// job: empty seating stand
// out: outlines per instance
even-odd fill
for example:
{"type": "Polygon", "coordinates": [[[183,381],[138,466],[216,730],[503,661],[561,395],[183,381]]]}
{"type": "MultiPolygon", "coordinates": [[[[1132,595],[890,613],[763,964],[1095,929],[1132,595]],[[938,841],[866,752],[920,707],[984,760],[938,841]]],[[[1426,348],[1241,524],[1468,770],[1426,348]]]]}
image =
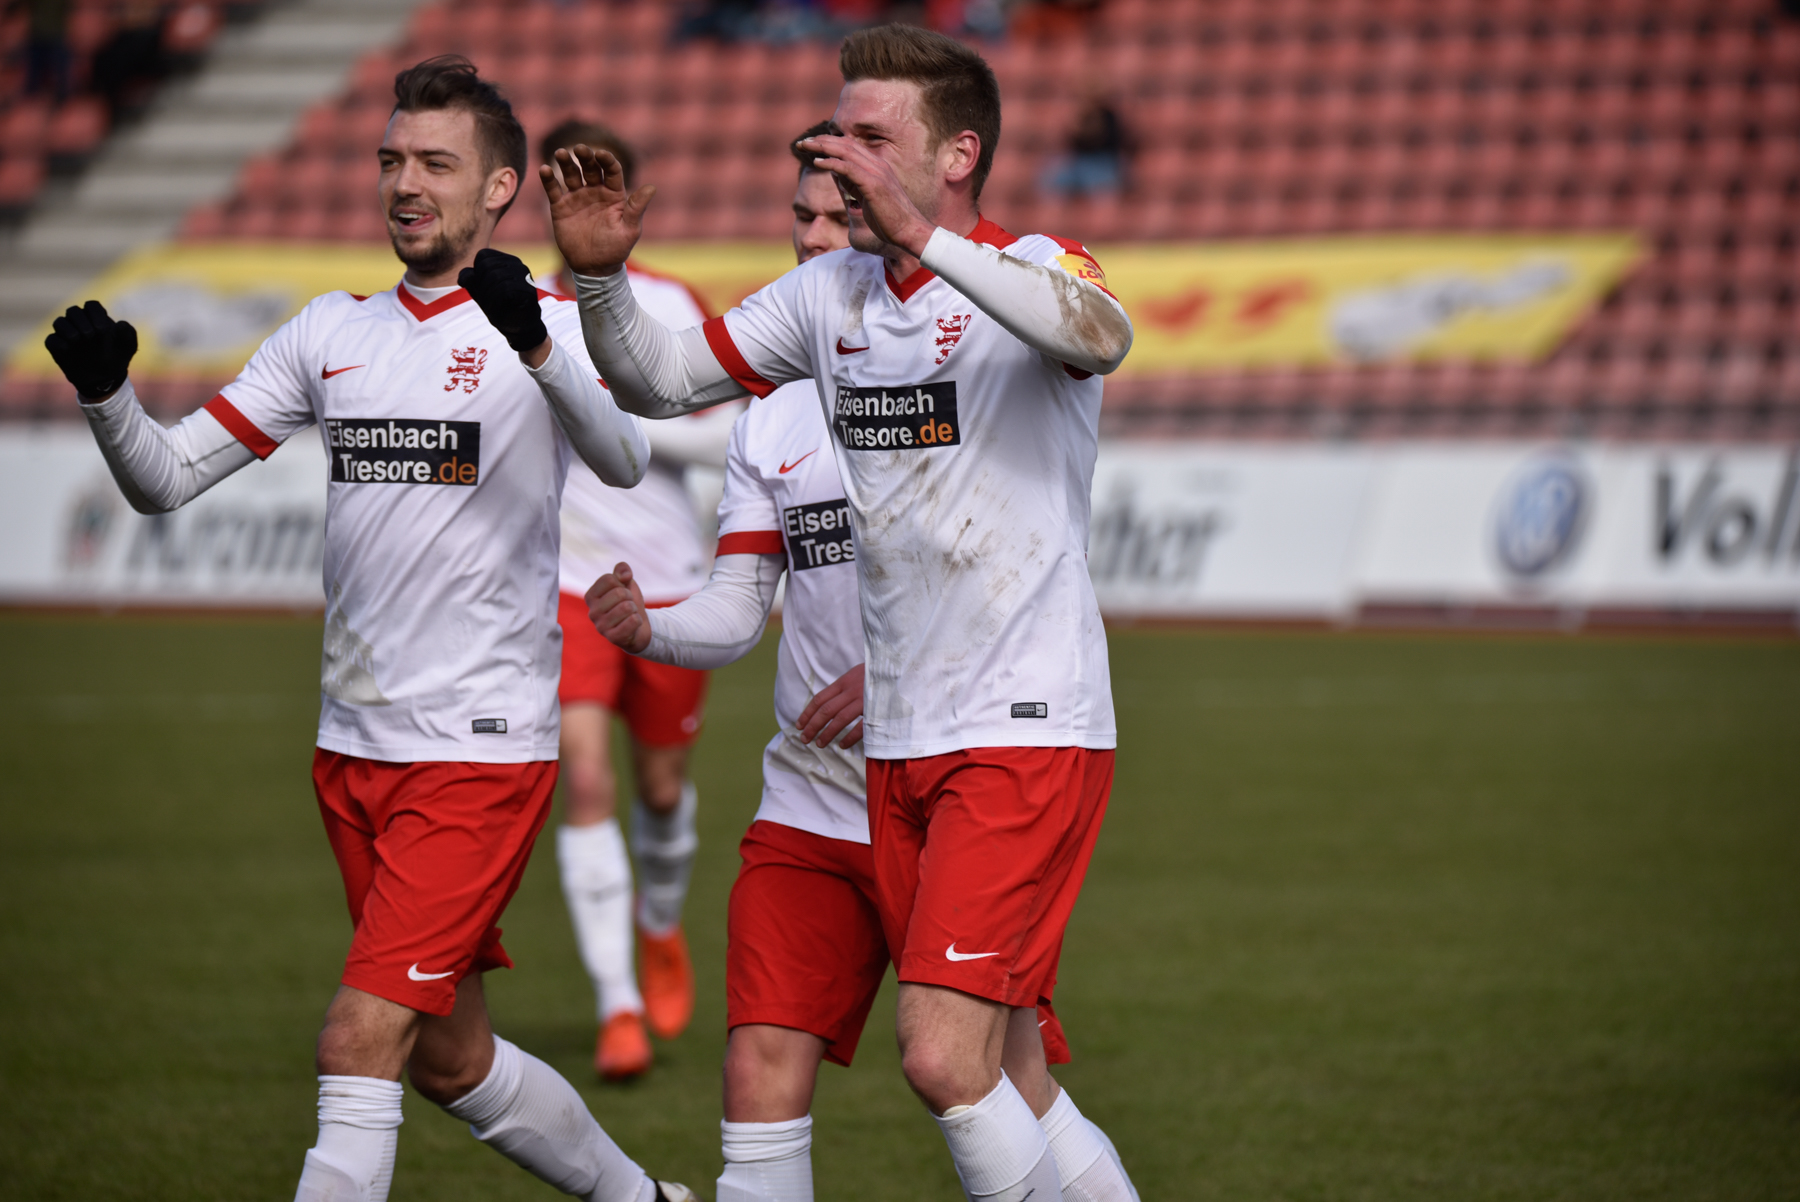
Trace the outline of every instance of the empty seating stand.
{"type": "MultiPolygon", "coordinates": [[[[1637,229],[1654,251],[1650,261],[1543,366],[1463,364],[1118,379],[1110,383],[1104,421],[1110,434],[1246,436],[1566,435],[1800,437],[1800,321],[1794,292],[1800,269],[1800,27],[1771,0],[1110,0],[1086,31],[984,45],[1007,98],[1004,138],[983,209],[1011,229],[1047,229],[1097,242],[1263,237],[1402,230],[1637,229]],[[1135,141],[1122,195],[1072,200],[1047,196],[1039,183],[1086,91],[1110,95],[1135,141]]],[[[673,4],[445,1],[418,9],[403,43],[365,57],[343,94],[307,113],[284,152],[247,165],[231,199],[189,215],[189,237],[381,239],[373,151],[389,109],[394,72],[433,53],[463,52],[506,87],[533,137],[570,114],[608,121],[641,147],[643,178],[662,187],[646,228],[652,238],[769,238],[782,229],[793,170],[786,140],[832,110],[839,85],[832,49],[818,45],[670,45],[673,4]]],[[[542,238],[537,205],[515,206],[501,237],[542,238]]]]}

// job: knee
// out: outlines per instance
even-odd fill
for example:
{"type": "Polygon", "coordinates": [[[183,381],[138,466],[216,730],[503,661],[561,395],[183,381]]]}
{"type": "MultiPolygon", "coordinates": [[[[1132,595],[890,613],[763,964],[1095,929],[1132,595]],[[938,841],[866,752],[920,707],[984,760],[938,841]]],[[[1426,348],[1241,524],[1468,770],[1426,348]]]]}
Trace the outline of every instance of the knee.
{"type": "Polygon", "coordinates": [[[492,1055],[477,1055],[477,1048],[440,1044],[427,1045],[422,1039],[415,1047],[407,1063],[407,1074],[415,1089],[430,1101],[441,1106],[451,1103],[467,1094],[483,1082],[492,1066],[492,1055]]]}
{"type": "Polygon", "coordinates": [[[986,1095],[998,1081],[998,1074],[977,1059],[957,1054],[953,1048],[928,1038],[916,1038],[902,1045],[901,1060],[903,1073],[910,1087],[935,1113],[940,1114],[952,1106],[973,1104],[986,1095]]]}
{"type": "Polygon", "coordinates": [[[647,808],[659,814],[667,814],[675,811],[681,803],[684,780],[679,774],[657,774],[645,773],[639,782],[639,795],[647,808]]]}

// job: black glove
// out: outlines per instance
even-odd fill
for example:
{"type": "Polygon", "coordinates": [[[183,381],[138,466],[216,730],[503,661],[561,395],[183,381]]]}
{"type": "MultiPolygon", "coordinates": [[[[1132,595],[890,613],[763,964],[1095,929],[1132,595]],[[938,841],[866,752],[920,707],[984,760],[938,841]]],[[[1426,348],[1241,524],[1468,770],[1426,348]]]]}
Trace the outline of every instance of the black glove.
{"type": "Polygon", "coordinates": [[[542,344],[550,336],[542,319],[537,290],[523,261],[514,256],[489,248],[478,250],[473,267],[465,268],[459,273],[458,284],[466,289],[494,327],[506,337],[508,343],[516,352],[525,353],[542,344]]]}
{"type": "Polygon", "coordinates": [[[82,308],[72,307],[53,322],[53,332],[45,339],[45,346],[66,377],[82,397],[93,400],[104,398],[117,391],[126,380],[129,364],[138,349],[138,335],[132,324],[112,319],[98,300],[89,300],[82,308]]]}

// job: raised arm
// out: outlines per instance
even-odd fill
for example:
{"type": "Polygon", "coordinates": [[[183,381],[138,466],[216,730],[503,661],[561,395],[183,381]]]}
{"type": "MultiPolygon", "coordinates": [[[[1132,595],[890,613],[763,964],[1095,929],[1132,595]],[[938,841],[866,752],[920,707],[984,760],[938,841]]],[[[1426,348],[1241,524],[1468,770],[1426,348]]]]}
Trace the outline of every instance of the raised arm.
{"type": "Polygon", "coordinates": [[[620,164],[610,153],[579,145],[572,150],[558,150],[553,163],[544,164],[539,173],[550,202],[555,237],[575,283],[587,350],[622,408],[643,417],[668,418],[747,395],[746,391],[730,378],[711,351],[699,326],[677,333],[641,311],[622,267],[641,234],[643,214],[656,190],[651,185],[627,194],[620,164]]]}
{"type": "MultiPolygon", "coordinates": [[[[617,487],[633,487],[642,478],[651,450],[638,420],[620,411],[592,371],[552,338],[544,319],[541,296],[522,260],[491,248],[478,250],[473,265],[460,271],[458,280],[491,323],[505,337],[539,387],[553,416],[577,454],[605,483],[617,487]]],[[[565,337],[572,333],[569,322],[562,327],[565,337]]]]}
{"type": "Polygon", "coordinates": [[[172,511],[257,458],[207,410],[193,413],[172,429],[162,427],[143,410],[125,373],[137,348],[137,333],[129,323],[114,321],[97,300],[57,317],[45,346],[76,389],[81,406],[117,484],[132,507],[143,514],[172,511]]]}
{"type": "Polygon", "coordinates": [[[962,293],[1009,332],[1040,353],[1082,371],[1104,376],[1119,368],[1133,342],[1134,330],[1122,307],[1098,287],[1054,265],[1033,264],[956,235],[941,227],[932,232],[919,261],[962,293]]]}
{"type": "Polygon", "coordinates": [[[595,582],[586,595],[590,618],[600,633],[622,649],[654,661],[695,669],[718,669],[743,657],[760,642],[786,561],[782,554],[729,554],[716,557],[709,581],[696,593],[675,605],[647,611],[629,565],[622,563],[595,582]]]}

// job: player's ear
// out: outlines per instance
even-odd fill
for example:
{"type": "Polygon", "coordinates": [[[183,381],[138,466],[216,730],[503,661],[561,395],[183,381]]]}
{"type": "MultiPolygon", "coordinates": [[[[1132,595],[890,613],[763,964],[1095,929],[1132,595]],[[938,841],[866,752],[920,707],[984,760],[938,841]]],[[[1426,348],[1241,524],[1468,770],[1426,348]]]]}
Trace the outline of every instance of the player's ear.
{"type": "Polygon", "coordinates": [[[495,170],[489,177],[485,207],[491,211],[500,209],[515,198],[519,188],[519,175],[510,165],[495,170]]]}
{"type": "Polygon", "coordinates": [[[979,135],[968,129],[944,141],[938,152],[939,165],[948,183],[958,184],[972,176],[980,159],[981,145],[979,135]]]}

